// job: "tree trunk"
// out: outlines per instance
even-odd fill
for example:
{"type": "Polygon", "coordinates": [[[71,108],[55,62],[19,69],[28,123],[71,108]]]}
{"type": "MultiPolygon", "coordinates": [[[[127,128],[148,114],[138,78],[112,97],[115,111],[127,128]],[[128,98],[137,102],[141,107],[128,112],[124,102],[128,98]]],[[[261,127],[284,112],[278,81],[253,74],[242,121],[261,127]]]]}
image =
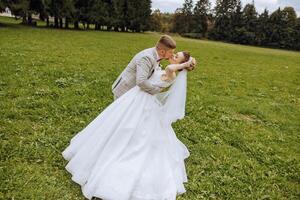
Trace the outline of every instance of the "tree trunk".
{"type": "Polygon", "coordinates": [[[87,24],[87,29],[91,28],[90,27],[90,24],[88,22],[87,24]]]}
{"type": "Polygon", "coordinates": [[[27,20],[28,25],[32,25],[32,18],[31,13],[28,13],[28,22],[27,20]]]}
{"type": "Polygon", "coordinates": [[[63,28],[63,19],[61,18],[59,18],[59,28],[63,28]]]}
{"type": "Polygon", "coordinates": [[[59,27],[58,21],[58,17],[56,15],[54,18],[54,27],[57,28],[59,27]]]}
{"type": "Polygon", "coordinates": [[[74,21],[74,29],[79,29],[79,22],[78,21],[74,21]]]}
{"type": "Polygon", "coordinates": [[[65,28],[68,29],[69,27],[69,20],[67,16],[65,19],[65,28]]]}
{"type": "Polygon", "coordinates": [[[22,24],[27,24],[27,19],[26,12],[25,12],[22,17],[22,24]]]}
{"type": "Polygon", "coordinates": [[[49,27],[49,16],[47,16],[46,22],[46,26],[49,27]]]}

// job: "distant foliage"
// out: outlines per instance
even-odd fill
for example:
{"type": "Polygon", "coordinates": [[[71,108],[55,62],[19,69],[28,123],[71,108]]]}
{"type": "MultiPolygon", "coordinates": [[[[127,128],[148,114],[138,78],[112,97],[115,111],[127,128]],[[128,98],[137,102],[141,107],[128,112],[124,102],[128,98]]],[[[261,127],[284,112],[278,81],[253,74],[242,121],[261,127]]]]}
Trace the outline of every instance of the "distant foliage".
{"type": "Polygon", "coordinates": [[[54,22],[53,27],[58,28],[69,28],[69,24],[72,23],[75,29],[79,29],[79,23],[82,23],[85,29],[89,29],[91,24],[93,24],[96,30],[103,30],[126,31],[139,32],[149,30],[150,26],[151,4],[151,0],[11,0],[13,1],[5,0],[1,0],[0,6],[0,10],[4,7],[8,7],[16,17],[23,17],[23,23],[31,25],[33,24],[32,19],[32,14],[39,14],[40,18],[47,21],[47,26],[51,26],[50,17],[54,18],[54,22]]]}
{"type": "Polygon", "coordinates": [[[293,7],[278,8],[277,10],[270,14],[266,8],[260,15],[256,10],[254,3],[246,4],[243,8],[240,0],[216,0],[216,5],[212,10],[210,7],[210,2],[207,0],[197,0],[194,5],[193,0],[185,0],[182,7],[177,9],[173,15],[172,26],[170,30],[171,32],[175,32],[187,37],[201,38],[205,37],[210,39],[243,44],[262,46],[266,46],[289,49],[300,50],[300,18],[297,18],[297,15],[293,7]]]}
{"type": "Polygon", "coordinates": [[[211,9],[211,4],[209,0],[185,0],[181,8],[177,8],[175,13],[163,13],[158,9],[151,11],[151,0],[0,0],[0,12],[4,11],[7,6],[16,17],[21,17],[24,24],[35,25],[35,21],[32,18],[33,14],[38,14],[41,20],[45,20],[47,25],[56,28],[68,28],[72,25],[75,29],[79,29],[81,24],[84,29],[90,29],[91,24],[95,30],[121,31],[140,32],[146,31],[167,32],[179,33],[181,36],[196,38],[206,38],[234,43],[287,49],[300,50],[300,19],[297,15],[293,7],[279,8],[272,13],[265,9],[260,15],[256,10],[254,2],[242,6],[241,0],[216,0],[215,7],[211,9]]]}
{"type": "Polygon", "coordinates": [[[158,9],[155,9],[151,15],[150,29],[151,31],[162,32],[170,32],[171,28],[172,28],[172,24],[173,14],[169,13],[163,13],[158,9]]]}

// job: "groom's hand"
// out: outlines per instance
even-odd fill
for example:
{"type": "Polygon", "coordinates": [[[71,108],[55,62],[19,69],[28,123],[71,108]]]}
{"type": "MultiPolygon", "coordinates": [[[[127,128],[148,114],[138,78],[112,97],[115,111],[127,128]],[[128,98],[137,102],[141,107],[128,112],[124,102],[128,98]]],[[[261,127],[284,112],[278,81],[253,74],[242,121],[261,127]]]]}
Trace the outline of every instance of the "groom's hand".
{"type": "Polygon", "coordinates": [[[160,87],[160,92],[165,92],[167,89],[164,87],[160,87]]]}

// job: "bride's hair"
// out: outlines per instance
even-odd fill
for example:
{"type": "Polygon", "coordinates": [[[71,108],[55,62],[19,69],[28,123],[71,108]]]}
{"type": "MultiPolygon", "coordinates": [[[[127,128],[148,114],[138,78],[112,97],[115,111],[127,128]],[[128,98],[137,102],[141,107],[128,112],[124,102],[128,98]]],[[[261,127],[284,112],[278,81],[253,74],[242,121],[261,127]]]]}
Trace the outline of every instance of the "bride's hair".
{"type": "Polygon", "coordinates": [[[190,58],[190,53],[186,51],[181,52],[183,53],[184,57],[184,59],[181,63],[187,62],[190,58]]]}
{"type": "MultiPolygon", "coordinates": [[[[183,53],[184,57],[183,61],[179,62],[181,63],[179,64],[187,62],[190,58],[190,53],[186,51],[181,52],[183,53]]],[[[184,69],[181,69],[177,71],[181,71],[184,69]]]]}

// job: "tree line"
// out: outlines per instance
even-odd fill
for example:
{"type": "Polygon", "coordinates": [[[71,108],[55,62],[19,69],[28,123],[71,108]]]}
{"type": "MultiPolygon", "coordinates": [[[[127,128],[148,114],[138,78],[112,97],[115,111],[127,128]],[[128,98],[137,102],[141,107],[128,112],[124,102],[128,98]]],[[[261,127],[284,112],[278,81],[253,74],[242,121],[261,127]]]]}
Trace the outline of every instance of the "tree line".
{"type": "Polygon", "coordinates": [[[297,15],[293,7],[279,8],[271,13],[266,8],[260,15],[256,10],[254,2],[247,4],[243,7],[240,0],[216,0],[215,8],[211,8],[211,4],[209,0],[185,0],[181,8],[179,8],[173,13],[161,13],[159,10],[151,11],[151,0],[0,0],[0,11],[2,11],[7,7],[11,10],[12,14],[21,18],[24,24],[34,24],[32,15],[39,15],[40,19],[46,21],[47,26],[52,26],[55,28],[69,28],[71,23],[73,28],[80,29],[79,24],[83,24],[84,29],[89,29],[91,24],[97,30],[140,32],[150,30],[150,31],[179,33],[183,36],[197,38],[205,38],[235,43],[280,48],[300,50],[300,19],[297,15]]]}
{"type": "Polygon", "coordinates": [[[206,38],[214,40],[218,40],[235,43],[280,48],[300,50],[300,19],[297,15],[293,7],[278,8],[278,9],[271,13],[266,8],[260,15],[256,10],[254,2],[253,2],[242,7],[241,0],[216,0],[216,6],[212,9],[209,0],[199,0],[194,3],[193,0],[185,0],[182,7],[177,9],[175,13],[170,18],[169,14],[164,14],[157,10],[152,14],[152,26],[149,28],[154,31],[165,31],[166,28],[171,32],[179,33],[184,36],[198,38],[206,38]],[[173,24],[167,27],[164,24],[173,24]]]}
{"type": "Polygon", "coordinates": [[[138,32],[148,30],[149,26],[151,11],[151,0],[0,0],[0,11],[5,9],[6,6],[11,10],[12,14],[18,17],[22,18],[22,23],[31,25],[32,23],[33,25],[32,14],[39,15],[40,19],[47,22],[47,26],[52,26],[50,18],[54,18],[54,28],[69,28],[71,23],[75,29],[79,29],[79,23],[83,24],[84,28],[88,29],[92,23],[96,30],[104,30],[127,31],[138,32]]]}

